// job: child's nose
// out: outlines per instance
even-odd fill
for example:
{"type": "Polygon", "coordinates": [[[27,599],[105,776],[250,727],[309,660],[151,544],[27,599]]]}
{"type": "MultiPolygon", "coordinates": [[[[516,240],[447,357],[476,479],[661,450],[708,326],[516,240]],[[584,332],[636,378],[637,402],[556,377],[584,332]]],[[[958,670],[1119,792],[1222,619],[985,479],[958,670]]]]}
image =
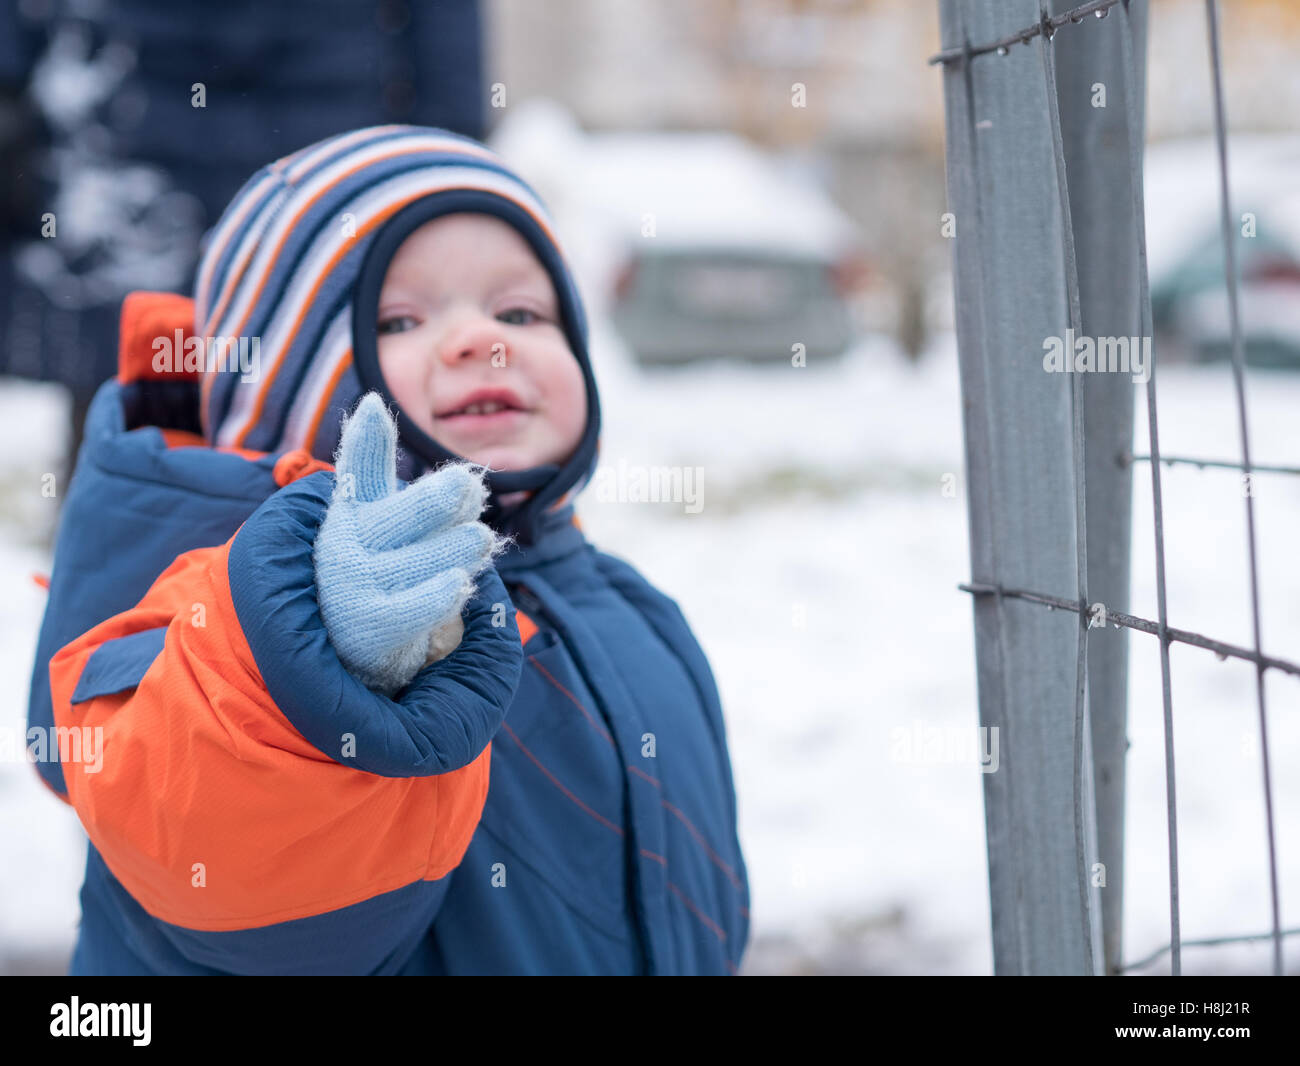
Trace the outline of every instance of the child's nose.
{"type": "Polygon", "coordinates": [[[455,320],[444,333],[439,343],[438,354],[440,361],[447,365],[474,360],[491,360],[499,355],[498,362],[506,356],[506,346],[503,334],[496,320],[481,312],[474,311],[466,313],[455,320]]]}

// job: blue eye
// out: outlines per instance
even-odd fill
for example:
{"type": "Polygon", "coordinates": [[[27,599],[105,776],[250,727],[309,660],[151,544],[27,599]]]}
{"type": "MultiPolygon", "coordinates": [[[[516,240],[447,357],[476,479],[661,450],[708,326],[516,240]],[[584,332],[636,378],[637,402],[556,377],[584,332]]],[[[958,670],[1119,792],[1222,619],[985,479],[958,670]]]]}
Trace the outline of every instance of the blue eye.
{"type": "Polygon", "coordinates": [[[377,330],[380,335],[404,332],[413,327],[416,322],[412,316],[406,315],[399,315],[381,319],[377,325],[377,330]],[[412,325],[402,325],[408,322],[412,325]]]}
{"type": "Polygon", "coordinates": [[[529,309],[521,307],[514,307],[498,313],[496,317],[507,324],[520,325],[530,324],[531,321],[541,321],[541,316],[529,309]],[[517,316],[515,315],[531,316],[525,321],[511,320],[509,316],[517,316]]]}

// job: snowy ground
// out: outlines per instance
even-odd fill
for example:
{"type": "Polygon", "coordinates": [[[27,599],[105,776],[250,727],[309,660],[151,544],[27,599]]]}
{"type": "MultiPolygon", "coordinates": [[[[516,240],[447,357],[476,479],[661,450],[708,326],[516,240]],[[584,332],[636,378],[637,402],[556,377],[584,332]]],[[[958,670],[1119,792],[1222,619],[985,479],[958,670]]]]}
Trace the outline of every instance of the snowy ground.
{"type": "MultiPolygon", "coordinates": [[[[25,731],[28,690],[37,633],[45,601],[44,592],[32,581],[32,574],[50,572],[48,540],[55,520],[57,499],[42,495],[43,474],[61,475],[63,429],[68,419],[68,401],[60,389],[0,378],[0,546],[0,580],[5,591],[0,606],[0,729],[8,733],[6,748],[12,753],[25,731]]],[[[6,759],[0,765],[0,973],[49,970],[67,963],[79,915],[78,892],[85,859],[85,837],[73,811],[48,792],[30,764],[6,759]]]]}
{"type": "MultiPolygon", "coordinates": [[[[991,970],[981,776],[974,764],[917,764],[892,760],[894,729],[972,727],[976,720],[970,603],[955,586],[968,575],[960,416],[952,341],[945,340],[917,367],[906,366],[885,342],[869,342],[831,366],[697,367],[649,374],[631,367],[609,335],[595,337],[606,417],[602,466],[686,466],[703,469],[703,507],[689,514],[684,503],[616,503],[587,490],[580,512],[591,539],[631,561],[680,602],[712,661],[724,699],[753,898],[754,936],[746,972],[986,973],[991,970]],[[943,493],[944,474],[955,474],[955,495],[943,493]]],[[[1193,648],[1173,648],[1183,934],[1187,938],[1265,931],[1269,918],[1253,670],[1193,648]]],[[[49,565],[42,537],[51,502],[40,496],[40,474],[57,468],[63,401],[55,390],[6,382],[0,389],[0,563],[7,593],[0,607],[0,726],[22,729],[32,649],[44,597],[28,575],[49,565]]],[[[84,843],[74,815],[46,792],[29,765],[10,762],[0,772],[0,972],[61,967],[74,937],[84,843]]],[[[1177,467],[1164,475],[1171,622],[1249,644],[1242,500],[1233,475],[1177,467]]],[[[1169,939],[1160,667],[1154,637],[1132,637],[1125,957],[1136,959],[1169,939]]],[[[1257,488],[1266,651],[1300,658],[1299,479],[1261,476],[1257,488]]],[[[1237,450],[1227,368],[1168,369],[1158,378],[1164,452],[1231,458],[1237,450]]],[[[1291,770],[1300,754],[1300,680],[1278,676],[1267,687],[1284,924],[1300,917],[1300,779],[1291,770]]],[[[1250,396],[1255,460],[1296,463],[1300,377],[1251,373],[1250,396]]],[[[1135,492],[1133,612],[1155,617],[1148,473],[1141,468],[1135,492]]],[[[1266,947],[1185,949],[1188,972],[1266,971],[1266,947]]],[[[1300,969],[1300,943],[1291,942],[1288,968],[1300,969]]]]}
{"type": "MultiPolygon", "coordinates": [[[[585,513],[593,537],[630,556],[682,603],[712,658],[728,711],[745,843],[753,881],[756,941],[750,971],[981,973],[991,968],[980,774],[969,764],[918,765],[892,761],[894,729],[968,727],[976,721],[970,606],[955,586],[969,574],[954,350],[949,339],[912,369],[882,345],[866,345],[841,364],[823,367],[707,368],[649,378],[617,368],[602,384],[611,413],[604,462],[702,464],[707,498],[702,512],[588,502],[585,513]],[[958,473],[956,499],[940,491],[948,472],[958,473]]],[[[1183,939],[1263,931],[1270,926],[1253,670],[1196,649],[1173,649],[1183,939]]],[[[1243,499],[1233,475],[1178,468],[1164,474],[1171,623],[1249,645],[1243,499]]],[[[1138,959],[1168,942],[1168,888],[1159,658],[1153,637],[1133,636],[1125,958],[1138,959]]],[[[1300,569],[1294,560],[1300,481],[1262,474],[1256,486],[1265,649],[1294,660],[1300,640],[1300,569]]],[[[1228,369],[1163,370],[1159,381],[1162,441],[1165,453],[1231,458],[1238,453],[1228,369]]],[[[1288,769],[1300,751],[1300,680],[1269,677],[1270,737],[1284,923],[1300,902],[1300,786],[1288,769]]],[[[1295,463],[1300,378],[1259,373],[1250,377],[1253,452],[1256,462],[1295,463]]],[[[1133,612],[1155,617],[1149,473],[1141,467],[1135,497],[1133,612]]],[[[1265,971],[1266,947],[1185,949],[1184,972],[1265,971]]]]}

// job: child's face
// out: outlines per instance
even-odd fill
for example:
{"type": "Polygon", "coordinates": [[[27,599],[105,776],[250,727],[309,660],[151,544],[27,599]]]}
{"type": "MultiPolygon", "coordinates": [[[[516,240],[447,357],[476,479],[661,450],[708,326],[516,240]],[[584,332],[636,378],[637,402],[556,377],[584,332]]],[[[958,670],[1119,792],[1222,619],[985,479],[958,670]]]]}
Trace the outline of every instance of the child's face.
{"type": "Polygon", "coordinates": [[[577,447],[587,420],[584,375],[559,323],[557,298],[548,274],[516,229],[492,216],[462,213],[438,217],[415,230],[398,248],[385,277],[378,308],[378,353],[384,380],[407,415],[440,445],[466,459],[498,470],[525,469],[546,463],[563,463],[577,447]]]}

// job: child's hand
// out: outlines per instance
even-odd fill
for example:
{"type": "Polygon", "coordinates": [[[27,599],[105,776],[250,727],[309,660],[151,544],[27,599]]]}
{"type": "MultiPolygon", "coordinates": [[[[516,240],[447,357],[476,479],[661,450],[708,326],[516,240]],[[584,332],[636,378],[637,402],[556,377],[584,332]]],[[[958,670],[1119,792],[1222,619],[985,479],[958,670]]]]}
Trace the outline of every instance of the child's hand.
{"type": "Polygon", "coordinates": [[[371,689],[390,696],[406,685],[430,658],[432,631],[455,623],[474,588],[473,579],[488,563],[499,542],[491,530],[477,520],[487,496],[481,475],[467,464],[448,464],[400,490],[396,472],[397,428],[378,392],[366,395],[342,430],[333,496],[315,541],[314,555],[318,603],[329,638],[344,666],[371,689]]]}

